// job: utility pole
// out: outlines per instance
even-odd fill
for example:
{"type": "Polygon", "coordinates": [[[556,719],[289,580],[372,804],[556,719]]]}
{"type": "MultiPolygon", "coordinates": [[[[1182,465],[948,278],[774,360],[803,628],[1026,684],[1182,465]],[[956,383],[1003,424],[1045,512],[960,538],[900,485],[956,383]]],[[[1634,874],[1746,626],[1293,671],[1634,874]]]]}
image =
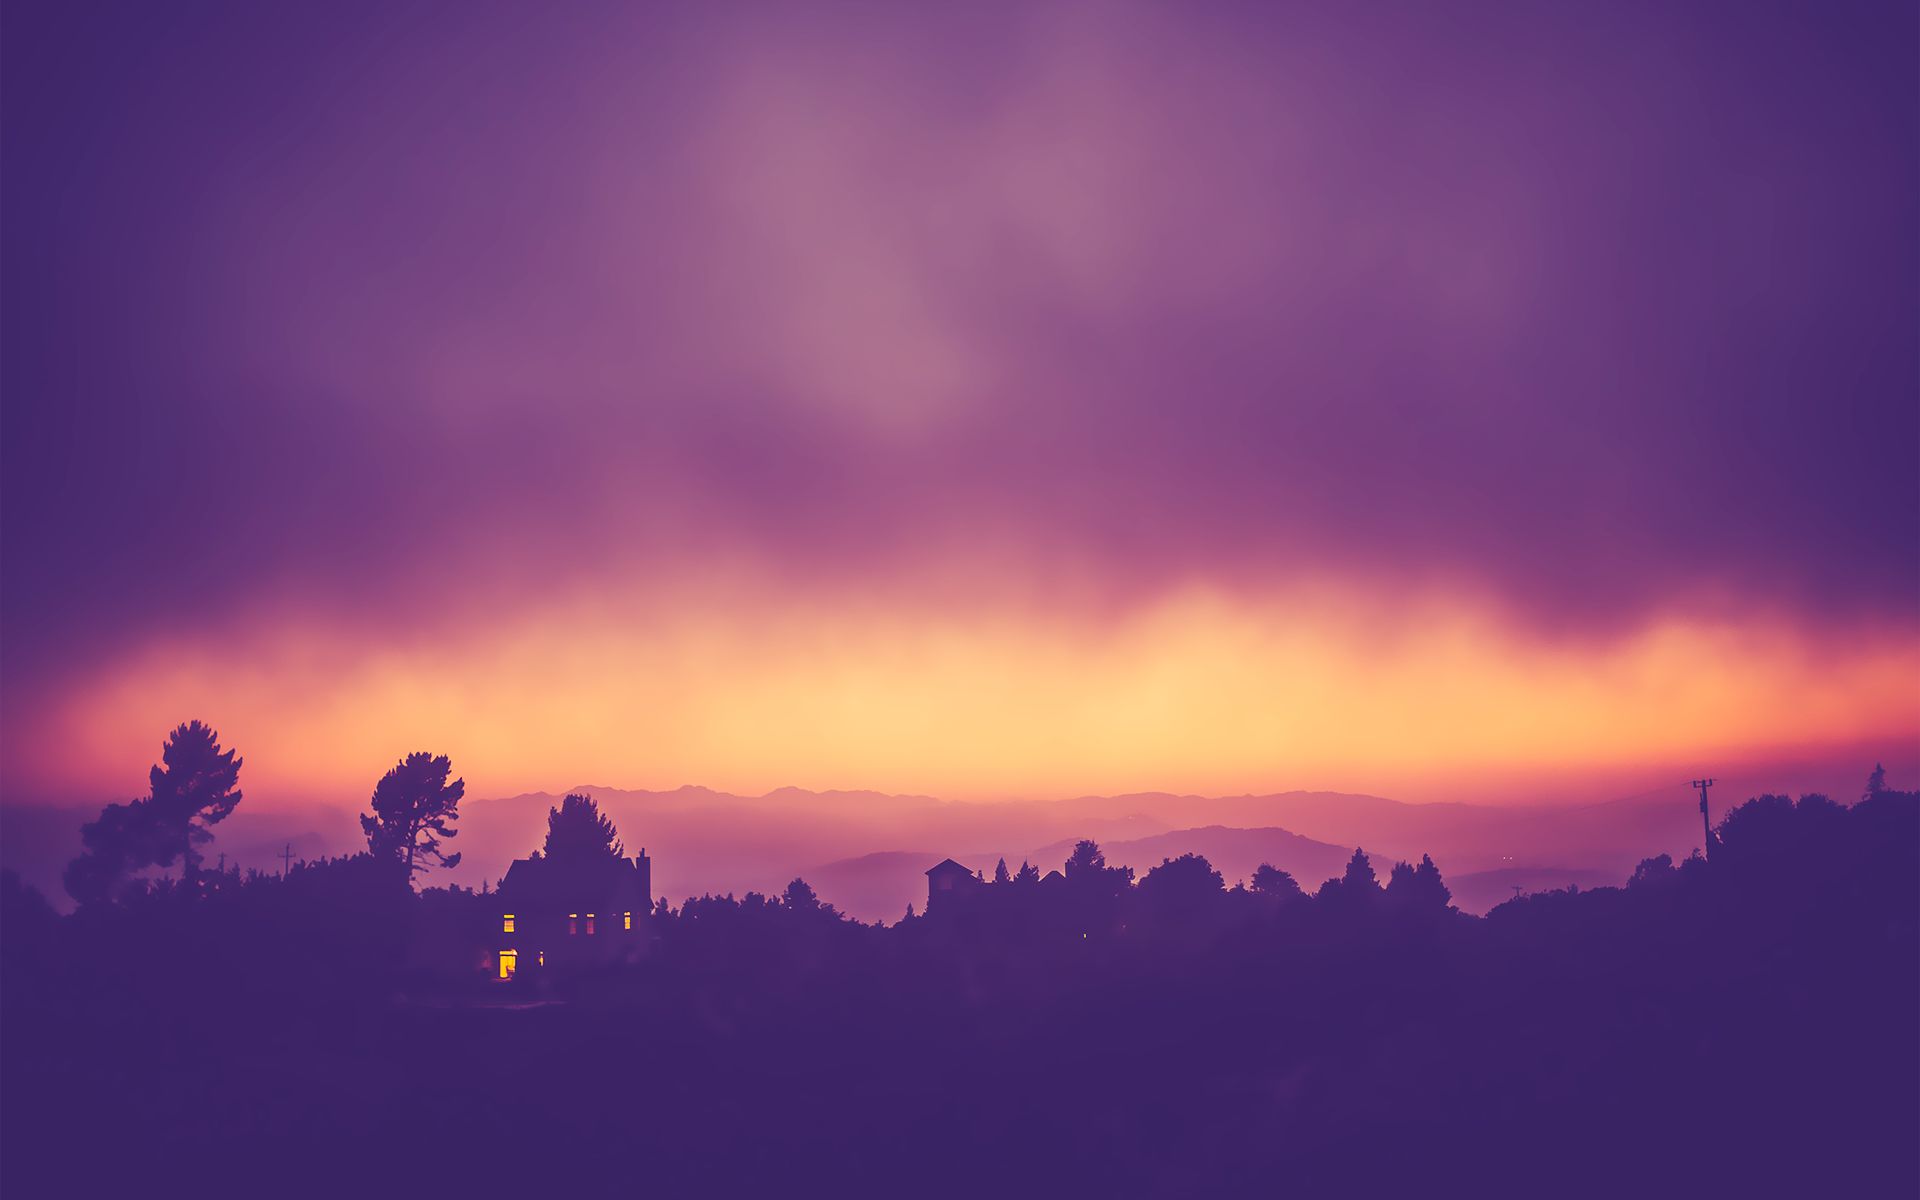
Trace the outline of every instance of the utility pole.
{"type": "Polygon", "coordinates": [[[1700,811],[1703,823],[1703,854],[1710,859],[1712,835],[1709,818],[1708,791],[1715,782],[1711,777],[1692,781],[1692,786],[1700,792],[1700,811]]]}
{"type": "Polygon", "coordinates": [[[283,851],[283,880],[287,877],[290,868],[291,854],[290,841],[283,851]]]}

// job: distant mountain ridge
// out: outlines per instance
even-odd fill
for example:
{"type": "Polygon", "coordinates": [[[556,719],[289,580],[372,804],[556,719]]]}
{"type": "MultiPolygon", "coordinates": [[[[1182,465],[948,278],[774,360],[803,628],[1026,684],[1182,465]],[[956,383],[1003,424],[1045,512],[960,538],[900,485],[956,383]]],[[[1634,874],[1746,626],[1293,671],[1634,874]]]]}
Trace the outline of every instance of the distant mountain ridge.
{"type": "MultiPolygon", "coordinates": [[[[1215,825],[1102,842],[1102,851],[1111,866],[1131,866],[1141,875],[1164,860],[1188,853],[1202,854],[1222,872],[1229,884],[1248,878],[1256,867],[1266,862],[1292,873],[1309,892],[1326,879],[1338,874],[1352,853],[1350,848],[1318,842],[1279,828],[1237,829],[1215,825]]],[[[850,913],[870,919],[897,919],[909,904],[923,908],[926,896],[925,870],[949,856],[989,877],[1003,858],[1011,872],[1027,861],[1043,873],[1060,868],[1071,853],[1078,838],[1066,838],[1023,852],[994,850],[979,852],[890,851],[867,854],[817,865],[802,873],[822,896],[850,913]]]]}
{"type": "MultiPolygon", "coordinates": [[[[1617,881],[1642,857],[1666,851],[1681,856],[1698,843],[1698,816],[1686,797],[1563,807],[1485,806],[1459,803],[1410,804],[1368,794],[1298,791],[1217,797],[1159,792],[1002,802],[955,801],[866,790],[815,791],[788,786],[750,797],[691,784],[666,791],[586,786],[569,789],[592,794],[614,819],[628,845],[654,855],[656,890],[674,902],[702,892],[775,891],[804,874],[823,897],[866,919],[896,919],[909,898],[925,899],[904,864],[907,859],[952,857],[988,872],[1003,853],[1015,867],[1024,855],[1044,870],[1059,866],[1079,838],[1099,840],[1111,861],[1144,870],[1182,852],[1204,853],[1231,880],[1246,877],[1262,860],[1291,871],[1309,891],[1338,870],[1355,845],[1366,849],[1383,875],[1394,862],[1431,854],[1447,874],[1459,876],[1532,864],[1541,870],[1600,872],[1617,881]]],[[[460,882],[477,885],[540,843],[546,812],[565,792],[533,792],[463,805],[460,882]]]]}
{"type": "MultiPolygon", "coordinates": [[[[1328,876],[1329,848],[1364,847],[1383,874],[1394,861],[1431,854],[1449,878],[1505,869],[1599,873],[1621,881],[1641,858],[1664,852],[1681,858],[1700,843],[1698,810],[1683,787],[1670,796],[1567,807],[1405,803],[1367,794],[1299,791],[1217,797],[1159,792],[996,802],[960,801],[866,790],[815,791],[788,786],[750,797],[694,785],[659,791],[586,786],[465,801],[459,824],[460,867],[431,880],[473,886],[498,881],[511,862],[541,845],[547,812],[568,790],[591,793],[615,822],[627,847],[652,854],[656,893],[674,903],[704,892],[776,891],[805,874],[824,898],[865,919],[895,919],[905,907],[904,870],[899,856],[953,857],[988,872],[1002,853],[1015,868],[1023,855],[1043,869],[1057,867],[1080,837],[1099,841],[1113,860],[1143,870],[1180,853],[1203,852],[1232,882],[1265,860],[1288,870],[1309,890],[1328,876]]],[[[277,869],[279,851],[290,841],[297,856],[351,853],[362,847],[350,810],[316,806],[292,808],[243,804],[208,850],[261,869],[277,869]]],[[[8,834],[0,849],[52,898],[64,904],[58,871],[78,848],[78,825],[96,813],[13,806],[4,811],[8,834]]]]}
{"type": "MultiPolygon", "coordinates": [[[[1243,829],[1214,825],[1101,844],[1109,865],[1131,867],[1141,876],[1165,860],[1192,852],[1208,859],[1229,886],[1249,879],[1256,867],[1266,863],[1288,871],[1308,894],[1342,872],[1354,848],[1321,842],[1278,828],[1243,829]]],[[[1075,839],[1067,839],[1018,854],[995,851],[949,855],[933,851],[883,851],[821,864],[801,872],[822,897],[863,920],[897,920],[909,904],[922,909],[926,895],[925,870],[949,856],[990,876],[1002,857],[1013,871],[1025,860],[1044,872],[1059,867],[1072,852],[1075,839]]],[[[1622,885],[1628,872],[1551,866],[1510,866],[1487,871],[1458,873],[1446,878],[1457,908],[1480,915],[1513,897],[1516,886],[1522,893],[1622,885]]],[[[1369,856],[1383,884],[1398,858],[1378,852],[1369,856]]]]}
{"type": "MultiPolygon", "coordinates": [[[[1139,876],[1168,859],[1191,853],[1206,857],[1230,884],[1250,878],[1256,868],[1265,863],[1289,872],[1309,892],[1326,879],[1338,875],[1352,855],[1352,847],[1322,842],[1278,827],[1244,828],[1212,825],[1103,844],[1101,848],[1109,866],[1131,866],[1139,876]]],[[[1073,840],[1057,842],[1034,851],[1035,861],[1057,863],[1072,853],[1073,840]]]]}

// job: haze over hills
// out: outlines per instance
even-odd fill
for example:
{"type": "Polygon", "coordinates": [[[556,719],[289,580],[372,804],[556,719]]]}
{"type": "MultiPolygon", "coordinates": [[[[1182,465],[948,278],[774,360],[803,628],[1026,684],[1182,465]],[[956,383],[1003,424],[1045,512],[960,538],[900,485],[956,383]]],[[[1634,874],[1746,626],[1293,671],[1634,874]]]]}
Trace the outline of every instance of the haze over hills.
{"type": "MultiPolygon", "coordinates": [[[[305,803],[271,803],[248,796],[229,817],[214,828],[215,838],[205,849],[208,864],[225,863],[262,870],[280,870],[282,852],[290,852],[294,862],[365,850],[366,843],[353,814],[338,807],[305,803]]],[[[60,911],[71,911],[73,904],[62,883],[63,868],[82,851],[80,827],[100,816],[98,808],[12,802],[0,804],[0,865],[17,873],[60,911]]]]}
{"type": "MultiPolygon", "coordinates": [[[[940,850],[931,861],[983,845],[1035,846],[1077,836],[1117,841],[1167,830],[1168,823],[1151,815],[1093,801],[966,803],[864,791],[809,792],[789,787],[759,796],[740,796],[693,786],[662,792],[588,787],[569,790],[590,792],[615,822],[630,849],[646,848],[654,860],[655,891],[673,902],[704,892],[776,891],[809,868],[858,856],[921,847],[940,850]]],[[[463,805],[461,847],[469,856],[454,875],[463,884],[498,877],[508,862],[538,846],[548,809],[559,802],[560,794],[542,792],[463,805]]]]}
{"type": "MultiPolygon", "coordinates": [[[[1319,842],[1276,828],[1238,829],[1215,825],[1201,828],[1169,831],[1140,838],[1102,841],[1101,846],[1109,866],[1132,866],[1139,875],[1169,858],[1188,853],[1205,855],[1230,884],[1246,879],[1263,862],[1291,872],[1308,890],[1340,872],[1353,849],[1319,842]]],[[[1071,853],[1077,838],[1065,838],[1028,851],[990,850],[969,853],[879,852],[823,864],[802,873],[818,893],[851,914],[867,919],[897,919],[909,904],[922,908],[926,897],[925,870],[950,856],[990,876],[996,863],[1004,858],[1011,872],[1027,861],[1043,872],[1058,869],[1071,853]]]]}
{"type": "MultiPolygon", "coordinates": [[[[700,892],[776,891],[803,874],[823,898],[864,919],[897,919],[907,903],[925,899],[921,871],[949,856],[988,873],[1001,855],[1015,868],[1024,857],[1044,871],[1059,866],[1079,838],[1099,840],[1111,861],[1143,871],[1183,852],[1203,853],[1233,882],[1266,860],[1292,872],[1309,891],[1337,872],[1355,845],[1367,849],[1383,876],[1395,861],[1431,854],[1449,876],[1531,868],[1541,881],[1622,882],[1640,859],[1663,851],[1681,858],[1701,841],[1698,813],[1686,791],[1603,804],[1555,807],[1409,804],[1367,794],[1300,792],[1226,797],[1145,793],[1041,801],[962,802],[861,791],[811,792],[793,787],[748,797],[693,786],[663,792],[589,787],[570,789],[591,792],[615,821],[631,848],[645,847],[653,857],[656,892],[674,903],[700,892]]],[[[547,810],[561,794],[542,792],[472,802],[463,808],[462,864],[454,880],[475,887],[539,844],[547,810]]],[[[1475,901],[1509,895],[1504,876],[1470,890],[1475,901]]]]}
{"type": "MultiPolygon", "coordinates": [[[[1239,828],[1217,825],[1172,831],[1143,838],[1101,844],[1108,865],[1133,867],[1138,877],[1167,859],[1190,853],[1205,856],[1229,884],[1248,879],[1259,865],[1268,864],[1289,872],[1308,890],[1342,871],[1354,847],[1317,841],[1281,828],[1239,828]]],[[[1057,842],[1032,852],[1035,862],[1063,861],[1073,851],[1074,841],[1057,842]]]]}
{"type": "MultiPolygon", "coordinates": [[[[749,797],[692,785],[664,792],[583,786],[614,820],[628,846],[652,854],[656,893],[674,903],[704,892],[777,891],[798,874],[807,877],[822,897],[863,919],[897,919],[907,903],[924,899],[920,871],[947,856],[988,872],[1003,854],[1014,868],[1024,857],[1044,871],[1060,866],[1078,838],[1099,840],[1111,861],[1143,871],[1182,852],[1204,853],[1232,883],[1266,860],[1291,871],[1309,891],[1333,874],[1355,846],[1366,848],[1383,875],[1395,861],[1430,854],[1459,889],[1461,906],[1475,912],[1510,895],[1512,881],[1531,887],[1623,881],[1640,859],[1663,851],[1681,858],[1701,841],[1698,811],[1684,787],[1613,803],[1570,806],[1410,804],[1370,795],[1305,791],[1221,797],[1151,792],[1036,801],[956,802],[926,796],[787,788],[749,797]],[[1469,884],[1468,875],[1532,871],[1528,879],[1502,874],[1469,884]]],[[[362,844],[350,813],[317,806],[276,806],[249,798],[217,832],[209,855],[270,871],[289,842],[296,858],[355,852],[362,844]]],[[[565,793],[544,791],[464,802],[459,827],[460,866],[431,880],[480,887],[541,843],[547,811],[565,793]]],[[[5,809],[4,860],[64,908],[59,869],[78,849],[78,825],[95,813],[9,804],[5,809]]]]}

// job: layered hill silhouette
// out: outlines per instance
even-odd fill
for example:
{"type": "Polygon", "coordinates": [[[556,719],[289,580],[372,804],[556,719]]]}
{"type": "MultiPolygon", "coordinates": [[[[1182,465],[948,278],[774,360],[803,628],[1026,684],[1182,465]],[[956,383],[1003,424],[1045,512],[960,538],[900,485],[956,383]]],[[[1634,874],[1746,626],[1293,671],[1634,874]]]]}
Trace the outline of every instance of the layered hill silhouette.
{"type": "MultiPolygon", "coordinates": [[[[1044,871],[1059,866],[1075,838],[1095,837],[1118,862],[1143,870],[1179,853],[1203,853],[1234,881],[1267,860],[1312,887],[1338,870],[1326,848],[1364,848],[1385,865],[1430,853],[1456,884],[1461,908],[1482,913],[1513,890],[1621,882],[1647,853],[1666,852],[1679,859],[1700,843],[1699,817],[1686,790],[1628,801],[1578,806],[1537,805],[1411,804],[1366,794],[1304,791],[1223,797],[1153,792],[1034,801],[962,802],[861,790],[819,792],[787,787],[753,797],[693,786],[661,791],[585,786],[468,801],[461,808],[461,866],[448,877],[468,887],[496,881],[539,837],[547,812],[566,791],[587,792],[655,858],[655,891],[676,903],[690,895],[776,891],[797,875],[806,875],[823,897],[863,920],[897,919],[908,902],[924,899],[924,867],[950,856],[990,873],[996,858],[1028,859],[1044,871]]],[[[296,859],[351,852],[361,840],[345,810],[310,804],[297,807],[244,806],[223,826],[207,852],[271,871],[289,843],[296,859]]],[[[57,869],[79,849],[72,811],[9,803],[0,855],[29,882],[64,905],[57,869]]]]}
{"type": "MultiPolygon", "coordinates": [[[[394,850],[296,867],[285,877],[224,867],[97,897],[64,918],[9,873],[0,872],[6,1194],[153,1190],[153,1163],[211,1162],[248,1181],[296,1163],[340,1163],[364,1192],[368,1161],[417,1165],[442,1190],[499,1191],[502,1146],[548,1146],[517,1187],[597,1194],[628,1185],[639,1162],[653,1183],[699,1194],[771,1194],[858,1164],[838,1193],[891,1195],[934,1165],[976,1173],[933,1194],[1260,1195],[1279,1187],[1344,1194],[1391,1171],[1384,1193],[1615,1195],[1914,1195],[1916,1111],[1920,794],[1889,789],[1877,768],[1857,803],[1767,793],[1728,806],[1706,855],[1646,857],[1623,887],[1538,890],[1477,917],[1459,912],[1435,863],[1387,867],[1358,852],[1308,895],[1268,872],[1250,889],[1231,888],[1207,857],[1183,853],[1137,877],[1090,841],[1077,843],[1060,881],[953,882],[924,914],[878,926],[848,921],[797,879],[777,895],[693,899],[642,915],[633,958],[569,957],[558,939],[515,968],[500,938],[541,919],[556,939],[596,936],[526,891],[507,896],[409,884],[394,850]],[[98,1129],[114,1129],[125,1153],[98,1155],[98,1129]],[[340,1159],[342,1144],[389,1157],[340,1159]]],[[[1228,853],[1323,855],[1334,845],[1273,828],[1195,827],[1113,842],[1113,853],[1150,858],[1210,838],[1228,853]]],[[[550,816],[543,862],[569,875],[622,861],[605,816],[579,800],[550,816]]],[[[871,854],[850,865],[881,877],[925,862],[919,851],[871,854]]],[[[1526,870],[1485,871],[1491,890],[1526,870]]]]}
{"type": "MultiPolygon", "coordinates": [[[[1108,864],[1131,867],[1141,876],[1164,860],[1197,853],[1209,859],[1229,880],[1245,880],[1264,862],[1288,871],[1310,887],[1341,872],[1353,849],[1320,842],[1278,828],[1238,829],[1217,825],[1102,843],[1108,864]]],[[[801,872],[822,896],[850,915],[866,919],[895,919],[910,905],[922,906],[928,892],[924,871],[951,855],[989,875],[997,862],[1004,860],[1011,871],[1027,861],[1043,871],[1056,869],[1072,854],[1077,839],[1064,839],[1019,853],[995,850],[955,855],[929,851],[878,852],[818,865],[801,872]]]]}
{"type": "MultiPolygon", "coordinates": [[[[1230,882],[1250,879],[1257,867],[1266,863],[1288,872],[1308,887],[1340,874],[1355,847],[1318,841],[1278,827],[1250,828],[1210,825],[1130,840],[1102,844],[1109,865],[1132,867],[1139,876],[1162,862],[1188,853],[1203,856],[1230,882]]],[[[1062,841],[1034,851],[1035,861],[1063,861],[1073,852],[1074,842],[1062,841]]]]}
{"type": "MultiPolygon", "coordinates": [[[[693,894],[777,890],[796,875],[805,875],[824,898],[861,919],[897,919],[908,903],[925,899],[924,869],[949,856],[989,873],[1000,856],[1015,868],[1024,857],[1043,871],[1059,866],[1078,837],[1098,839],[1113,862],[1143,870],[1182,853],[1203,853],[1232,881],[1246,876],[1263,861],[1290,871],[1308,888],[1335,874],[1355,846],[1389,864],[1430,853],[1452,877],[1470,881],[1461,906],[1479,912],[1510,896],[1513,881],[1535,888],[1622,882],[1650,849],[1682,857],[1699,843],[1699,819],[1687,793],[1578,807],[1411,804],[1366,794],[1304,791],[1222,798],[1155,792],[1036,801],[959,802],[914,795],[785,788],[751,797],[691,786],[664,792],[583,786],[568,790],[590,792],[623,829],[639,830],[656,863],[656,891],[674,901],[693,894]],[[1470,877],[1502,871],[1531,873],[1527,881],[1493,874],[1480,885],[1470,877]]],[[[463,811],[464,864],[455,877],[471,886],[498,875],[533,837],[561,793],[541,792],[470,803],[463,811]]]]}

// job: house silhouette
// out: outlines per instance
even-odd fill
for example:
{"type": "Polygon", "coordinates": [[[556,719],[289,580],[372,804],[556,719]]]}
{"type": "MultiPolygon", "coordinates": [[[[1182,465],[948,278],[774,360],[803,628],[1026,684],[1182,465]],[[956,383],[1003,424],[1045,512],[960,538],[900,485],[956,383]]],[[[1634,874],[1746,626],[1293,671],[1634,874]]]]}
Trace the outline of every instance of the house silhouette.
{"type": "Polygon", "coordinates": [[[933,911],[940,897],[969,892],[983,885],[982,880],[970,869],[952,859],[948,858],[926,871],[928,882],[927,912],[933,911]]]}
{"type": "Polygon", "coordinates": [[[538,854],[512,863],[497,893],[497,919],[490,971],[496,980],[510,980],[519,972],[636,961],[645,954],[651,936],[649,924],[652,913],[650,860],[644,849],[632,858],[597,856],[581,860],[553,859],[538,854]]]}

